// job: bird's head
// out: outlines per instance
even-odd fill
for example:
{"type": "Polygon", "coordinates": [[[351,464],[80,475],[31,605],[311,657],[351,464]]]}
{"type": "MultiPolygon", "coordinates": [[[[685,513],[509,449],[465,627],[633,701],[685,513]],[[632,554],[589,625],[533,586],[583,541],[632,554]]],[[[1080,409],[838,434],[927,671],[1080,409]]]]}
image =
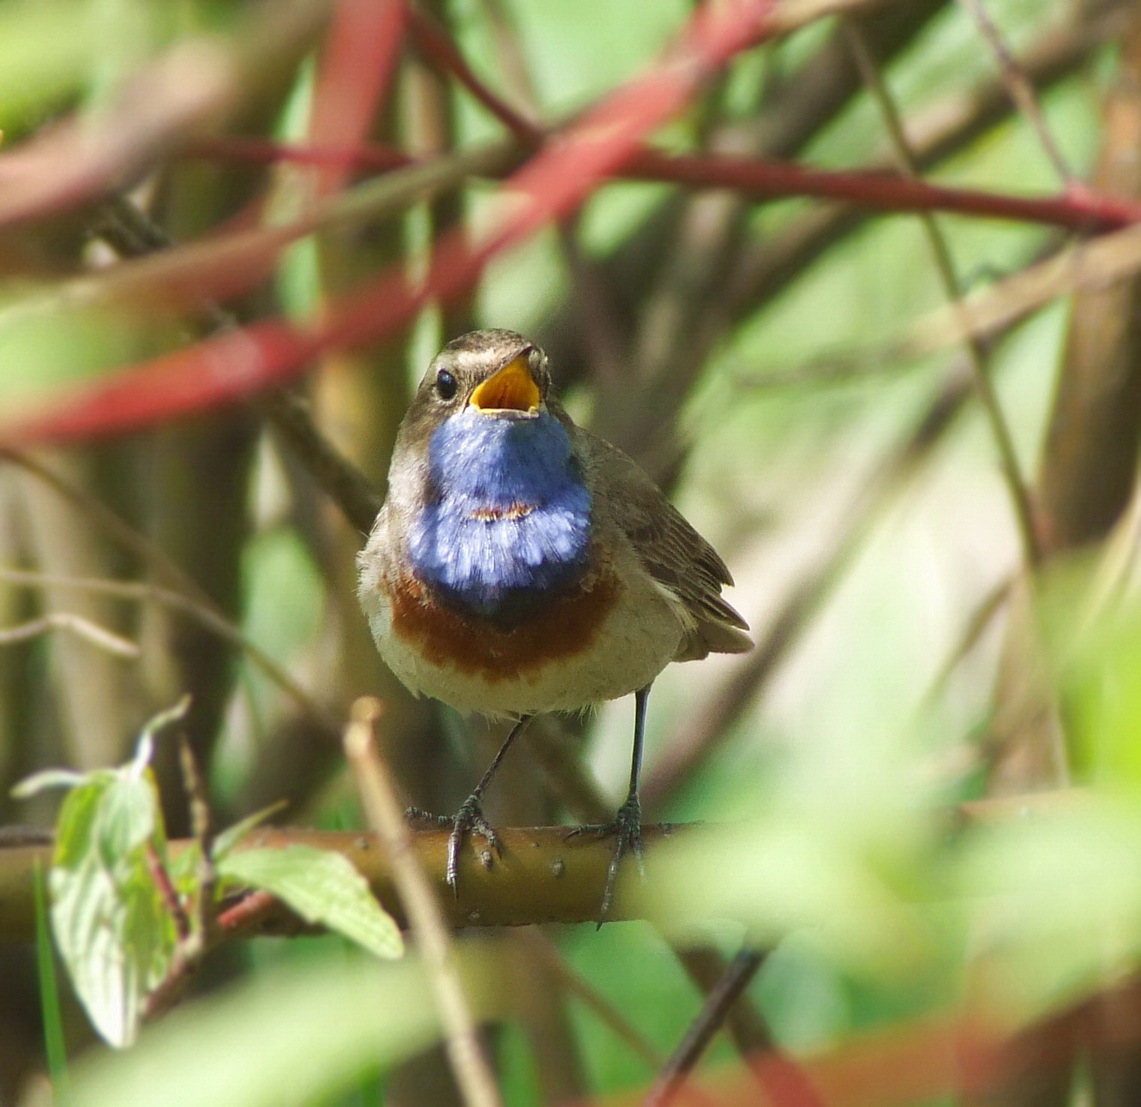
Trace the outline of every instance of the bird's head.
{"type": "Polygon", "coordinates": [[[505,495],[517,490],[521,483],[539,487],[555,480],[571,450],[568,434],[570,422],[551,393],[551,380],[547,356],[541,348],[517,332],[501,329],[487,329],[469,332],[448,343],[429,365],[399,430],[390,478],[390,491],[395,487],[398,498],[422,502],[442,489],[498,487],[505,495]]]}
{"type": "Polygon", "coordinates": [[[547,357],[540,348],[516,332],[498,329],[486,329],[466,334],[448,343],[431,362],[411,405],[405,422],[429,432],[454,415],[466,412],[494,419],[517,420],[537,419],[545,410],[551,383],[547,357]]]}

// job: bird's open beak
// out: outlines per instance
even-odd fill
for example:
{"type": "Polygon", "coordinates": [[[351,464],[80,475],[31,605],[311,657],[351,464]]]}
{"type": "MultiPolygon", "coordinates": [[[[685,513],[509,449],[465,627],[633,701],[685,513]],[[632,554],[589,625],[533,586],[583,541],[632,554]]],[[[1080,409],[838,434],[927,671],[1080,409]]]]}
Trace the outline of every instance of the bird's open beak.
{"type": "Polygon", "coordinates": [[[541,399],[540,391],[531,374],[527,353],[524,352],[495,373],[476,388],[470,397],[469,404],[484,413],[489,414],[499,411],[516,411],[531,414],[537,413],[541,399]]]}

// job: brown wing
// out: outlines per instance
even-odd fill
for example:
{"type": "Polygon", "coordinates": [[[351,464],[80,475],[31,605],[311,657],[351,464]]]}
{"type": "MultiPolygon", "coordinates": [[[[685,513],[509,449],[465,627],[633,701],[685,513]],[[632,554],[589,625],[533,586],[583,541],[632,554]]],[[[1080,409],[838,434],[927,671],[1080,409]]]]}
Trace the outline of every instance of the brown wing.
{"type": "Polygon", "coordinates": [[[614,519],[634,547],[650,575],[679,598],[696,623],[675,660],[701,659],[711,652],[737,653],[750,649],[753,644],[747,633],[747,622],[721,597],[721,586],[733,584],[728,568],[714,549],[669,502],[645,472],[631,458],[601,438],[576,428],[591,462],[592,481],[610,505],[621,504],[621,509],[614,512],[614,519]]]}

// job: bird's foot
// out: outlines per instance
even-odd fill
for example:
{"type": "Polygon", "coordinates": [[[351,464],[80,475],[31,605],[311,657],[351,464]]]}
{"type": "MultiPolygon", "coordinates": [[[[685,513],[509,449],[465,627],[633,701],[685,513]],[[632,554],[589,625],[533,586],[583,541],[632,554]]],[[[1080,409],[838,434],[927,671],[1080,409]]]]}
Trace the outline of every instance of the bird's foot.
{"type": "Polygon", "coordinates": [[[613,904],[622,858],[632,852],[637,861],[640,876],[645,881],[645,873],[641,827],[641,806],[637,795],[631,795],[619,808],[613,821],[607,824],[582,826],[571,831],[567,838],[588,834],[604,837],[614,836],[616,840],[609,867],[598,923],[598,929],[606,921],[613,904]]]}
{"type": "Polygon", "coordinates": [[[464,840],[473,834],[482,837],[487,845],[481,855],[485,867],[489,867],[495,857],[501,857],[503,853],[502,840],[484,816],[478,795],[472,794],[461,806],[454,816],[438,815],[417,807],[407,807],[404,813],[406,819],[436,826],[451,828],[447,845],[446,881],[457,899],[459,892],[459,852],[464,840]]]}
{"type": "Polygon", "coordinates": [[[454,896],[458,899],[459,891],[459,852],[465,838],[474,834],[483,838],[487,844],[482,856],[486,867],[490,867],[493,858],[502,856],[503,848],[500,837],[484,816],[478,797],[474,793],[461,806],[451,821],[452,828],[448,839],[446,877],[447,884],[451,887],[454,896]]]}
{"type": "Polygon", "coordinates": [[[407,806],[404,811],[404,818],[409,822],[427,824],[431,826],[451,826],[455,817],[436,814],[416,806],[407,806]]]}

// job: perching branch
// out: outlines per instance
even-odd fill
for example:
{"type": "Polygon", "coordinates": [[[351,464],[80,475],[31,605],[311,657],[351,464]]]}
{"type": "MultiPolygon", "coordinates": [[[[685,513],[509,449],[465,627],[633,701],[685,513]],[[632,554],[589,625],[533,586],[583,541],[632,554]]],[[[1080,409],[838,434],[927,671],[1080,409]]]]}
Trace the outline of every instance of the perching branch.
{"type": "MultiPolygon", "coordinates": [[[[503,856],[490,864],[471,847],[461,852],[460,897],[455,900],[445,882],[448,830],[413,830],[410,844],[440,899],[446,924],[453,927],[513,926],[550,922],[596,923],[614,843],[584,835],[568,839],[569,827],[498,828],[504,847],[503,856]]],[[[342,853],[365,876],[382,905],[404,926],[405,920],[393,880],[391,863],[375,835],[362,832],[333,832],[269,828],[254,831],[238,848],[253,849],[303,845],[342,853]]],[[[37,864],[45,869],[51,862],[52,846],[44,844],[4,846],[0,839],[0,943],[34,940],[34,875],[37,864]]],[[[256,934],[297,933],[301,924],[282,904],[262,904],[256,934]]],[[[655,878],[655,845],[664,838],[701,832],[695,826],[645,826],[648,880],[664,879],[660,867],[655,878]]],[[[638,908],[630,893],[639,890],[634,866],[629,867],[631,880],[621,880],[612,920],[634,918],[638,908]]],[[[193,840],[179,840],[169,844],[172,858],[190,846],[193,840]]]]}
{"type": "MultiPolygon", "coordinates": [[[[452,927],[501,927],[553,922],[596,923],[613,847],[612,839],[569,835],[570,826],[497,828],[504,847],[502,857],[491,860],[469,844],[461,853],[460,896],[455,900],[445,880],[449,829],[412,830],[409,843],[441,900],[445,921],[452,927]]],[[[339,852],[366,878],[382,906],[403,926],[405,921],[393,881],[391,864],[375,834],[263,827],[250,833],[235,849],[282,849],[297,845],[339,852]]],[[[31,941],[34,936],[34,874],[36,866],[50,866],[53,845],[21,828],[0,829],[0,943],[31,941]]],[[[939,824],[949,837],[973,826],[1026,819],[1029,813],[1046,816],[1082,803],[1082,791],[1073,789],[968,802],[946,810],[939,824]]],[[[259,934],[296,934],[302,925],[284,906],[266,901],[263,892],[245,898],[231,896],[219,918],[220,925],[245,934],[240,920],[256,921],[259,934]],[[260,898],[254,911],[235,909],[255,896],[260,898]]],[[[643,826],[648,885],[669,878],[661,863],[661,842],[701,834],[709,829],[699,824],[660,824],[643,826]]],[[[632,865],[621,880],[610,922],[641,917],[638,896],[641,884],[632,865]]],[[[171,859],[194,844],[192,838],[169,842],[171,859]]]]}

